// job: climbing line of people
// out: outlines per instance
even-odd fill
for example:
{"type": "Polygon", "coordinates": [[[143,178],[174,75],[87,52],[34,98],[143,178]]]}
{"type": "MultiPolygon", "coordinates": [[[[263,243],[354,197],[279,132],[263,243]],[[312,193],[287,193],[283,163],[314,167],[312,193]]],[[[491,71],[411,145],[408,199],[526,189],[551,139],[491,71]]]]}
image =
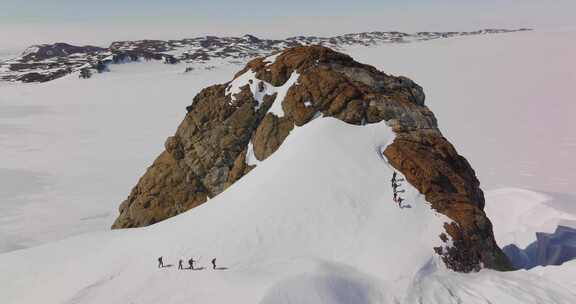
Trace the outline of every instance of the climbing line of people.
{"type": "MultiPolygon", "coordinates": [[[[188,261],[188,267],[184,269],[183,260],[179,258],[178,265],[178,269],[181,270],[187,269],[192,270],[202,270],[206,268],[202,267],[195,267],[195,263],[199,263],[199,260],[194,260],[194,258],[190,258],[188,261]]],[[[165,265],[164,262],[162,255],[158,259],[158,268],[163,268],[173,266],[171,264],[165,265]]],[[[224,270],[228,268],[222,267],[217,267],[216,262],[216,258],[211,259],[212,269],[215,270],[224,270]]]]}
{"type": "Polygon", "coordinates": [[[406,191],[403,189],[399,190],[399,187],[402,185],[401,182],[406,181],[402,178],[399,178],[397,173],[398,172],[394,171],[391,181],[391,185],[393,190],[393,198],[394,202],[396,202],[401,209],[409,206],[405,206],[402,204],[404,200],[400,195],[400,193],[404,193],[406,191]]]}

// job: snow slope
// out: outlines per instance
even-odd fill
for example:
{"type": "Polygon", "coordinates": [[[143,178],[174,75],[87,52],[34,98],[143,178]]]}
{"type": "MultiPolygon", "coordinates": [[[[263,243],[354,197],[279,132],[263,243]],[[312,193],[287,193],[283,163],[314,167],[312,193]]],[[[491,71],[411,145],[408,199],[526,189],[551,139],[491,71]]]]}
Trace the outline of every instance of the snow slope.
{"type": "Polygon", "coordinates": [[[24,248],[86,232],[108,230],[117,212],[117,207],[153,159],[163,148],[163,139],[172,135],[196,92],[203,87],[228,80],[238,67],[226,66],[210,71],[183,73],[184,67],[150,62],[115,65],[113,71],[85,81],[72,76],[47,83],[0,86],[0,185],[0,252],[24,248]]]}
{"type": "Polygon", "coordinates": [[[0,291],[9,303],[35,303],[41,299],[45,303],[157,303],[160,298],[172,303],[223,303],[233,299],[241,303],[270,302],[278,303],[277,291],[281,293],[307,280],[321,284],[341,280],[349,291],[333,290],[349,297],[363,297],[365,303],[375,303],[391,297],[400,297],[409,284],[411,275],[431,259],[434,246],[440,246],[439,236],[446,218],[433,212],[417,191],[408,185],[404,185],[406,201],[412,208],[400,209],[392,200],[390,181],[393,172],[379,153],[393,137],[391,130],[384,123],[362,127],[349,125],[332,118],[320,118],[303,127],[295,129],[278,151],[230,189],[193,211],[148,228],[90,234],[32,249],[5,254],[0,269],[0,276],[4,278],[0,291]],[[178,271],[173,268],[156,270],[156,258],[163,255],[173,264],[177,258],[200,257],[204,267],[214,255],[230,270],[218,272],[208,271],[178,271]],[[57,272],[60,279],[50,280],[57,272]],[[25,293],[29,289],[36,290],[31,294],[25,293]],[[149,286],[158,286],[159,292],[149,286]]]}
{"type": "Polygon", "coordinates": [[[146,228],[88,234],[30,249],[3,254],[0,266],[0,291],[5,303],[222,303],[231,302],[247,303],[416,303],[421,297],[427,303],[444,303],[462,301],[469,303],[505,303],[573,303],[576,294],[563,287],[536,275],[486,271],[471,275],[458,275],[442,268],[434,257],[432,247],[440,244],[438,235],[446,218],[434,212],[415,189],[406,184],[406,202],[412,207],[402,209],[392,202],[392,190],[389,184],[393,171],[379,153],[394,136],[384,123],[366,126],[352,126],[332,118],[319,118],[305,126],[295,129],[279,150],[227,191],[193,211],[146,228]],[[156,258],[161,255],[174,265],[179,258],[197,257],[204,268],[214,255],[227,270],[177,270],[173,267],[156,269],[156,258]],[[520,284],[520,288],[509,291],[508,287],[520,284]]]}

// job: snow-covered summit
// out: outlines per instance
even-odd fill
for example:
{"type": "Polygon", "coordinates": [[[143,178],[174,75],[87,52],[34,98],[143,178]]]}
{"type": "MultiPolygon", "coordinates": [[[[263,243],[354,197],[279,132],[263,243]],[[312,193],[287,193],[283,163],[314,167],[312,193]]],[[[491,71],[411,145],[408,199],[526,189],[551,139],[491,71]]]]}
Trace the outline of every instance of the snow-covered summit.
{"type": "MultiPolygon", "coordinates": [[[[385,122],[397,136],[392,143],[371,149],[406,178],[399,181],[383,181],[383,187],[389,186],[395,189],[409,183],[419,191],[436,211],[448,217],[444,232],[435,236],[451,246],[436,246],[434,249],[448,267],[456,271],[469,272],[484,267],[503,270],[510,269],[510,265],[494,240],[490,222],[483,213],[484,197],[473,169],[467,161],[440,132],[435,116],[425,104],[425,97],[422,87],[406,77],[389,75],[369,65],[359,63],[349,56],[319,45],[290,48],[270,57],[260,57],[251,61],[228,82],[206,87],[195,96],[175,134],[165,140],[165,149],[156,159],[119,207],[119,215],[112,227],[117,229],[148,226],[194,208],[223,193],[242,178],[258,168],[253,166],[256,161],[265,161],[279,149],[296,128],[301,127],[316,119],[336,118],[346,123],[363,126],[385,122]]],[[[391,198],[403,209],[402,189],[391,198]]],[[[295,191],[301,190],[293,185],[285,185],[295,191]]]]}

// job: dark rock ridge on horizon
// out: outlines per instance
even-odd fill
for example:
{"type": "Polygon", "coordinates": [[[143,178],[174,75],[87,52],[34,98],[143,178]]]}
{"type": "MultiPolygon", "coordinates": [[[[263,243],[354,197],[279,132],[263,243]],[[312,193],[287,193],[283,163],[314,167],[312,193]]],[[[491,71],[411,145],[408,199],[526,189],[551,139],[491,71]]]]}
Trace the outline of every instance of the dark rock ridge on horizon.
{"type": "Polygon", "coordinates": [[[147,226],[176,215],[206,202],[208,198],[214,197],[255,168],[257,161],[264,161],[280,147],[293,128],[304,125],[313,119],[333,117],[350,124],[363,125],[385,121],[396,134],[395,140],[383,152],[390,164],[404,175],[409,183],[419,190],[434,209],[454,221],[445,225],[445,232],[438,236],[447,245],[434,249],[452,270],[467,272],[478,270],[482,266],[502,270],[511,270],[510,263],[495,242],[491,224],[484,211],[484,196],[474,171],[465,158],[461,156],[439,130],[435,116],[425,105],[425,96],[421,87],[408,78],[388,75],[371,66],[356,62],[349,56],[321,46],[291,48],[273,56],[257,58],[251,61],[228,83],[214,85],[203,89],[195,96],[175,134],[165,141],[165,149],[142,176],[125,201],[120,204],[118,217],[113,225],[113,229],[147,226]],[[278,89],[282,85],[287,90],[285,96],[279,96],[278,89]]]}
{"type": "Polygon", "coordinates": [[[46,44],[31,46],[16,58],[0,62],[0,81],[35,82],[46,82],[83,70],[88,74],[107,71],[109,65],[142,60],[160,60],[166,63],[175,63],[182,62],[187,64],[187,70],[196,69],[210,69],[220,61],[241,65],[253,58],[266,55],[292,47],[310,45],[321,45],[335,49],[341,49],[347,46],[360,45],[367,46],[385,43],[405,43],[463,36],[516,32],[530,29],[507,30],[503,29],[485,29],[471,32],[420,32],[412,34],[393,31],[389,32],[368,32],[348,34],[331,37],[299,36],[282,39],[261,39],[252,35],[245,35],[241,37],[226,37],[208,36],[176,40],[152,40],[120,41],[114,42],[107,48],[92,46],[75,46],[65,43],[46,44]]]}

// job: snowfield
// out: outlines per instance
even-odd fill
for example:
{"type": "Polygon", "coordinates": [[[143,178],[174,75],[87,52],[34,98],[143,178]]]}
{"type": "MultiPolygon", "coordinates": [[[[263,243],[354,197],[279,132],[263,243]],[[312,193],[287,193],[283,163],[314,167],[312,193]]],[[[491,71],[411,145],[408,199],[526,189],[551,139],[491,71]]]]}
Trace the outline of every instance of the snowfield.
{"type": "Polygon", "coordinates": [[[443,268],[433,253],[432,247],[441,245],[438,237],[447,218],[435,213],[414,188],[404,183],[407,208],[400,208],[393,202],[390,181],[393,171],[379,153],[394,136],[384,123],[365,126],[352,126],[331,118],[318,118],[309,124],[295,129],[278,151],[228,190],[195,210],[146,228],[89,234],[23,251],[15,251],[3,255],[0,276],[4,278],[0,290],[7,303],[187,303],[224,303],[232,301],[243,303],[415,303],[444,303],[448,301],[472,303],[571,303],[576,297],[569,289],[537,275],[488,271],[470,275],[455,274],[443,268]],[[177,270],[175,265],[180,258],[186,260],[192,256],[199,260],[204,270],[177,270]],[[212,270],[206,266],[213,256],[227,270],[212,270]],[[163,256],[173,267],[157,269],[157,256],[163,256]]]}
{"type": "MultiPolygon", "coordinates": [[[[359,303],[576,303],[576,259],[563,264],[504,273],[487,270],[472,274],[458,274],[445,269],[433,254],[432,247],[441,245],[438,235],[446,218],[433,212],[417,191],[405,182],[407,208],[400,209],[392,200],[390,181],[393,171],[379,153],[394,137],[385,123],[357,127],[329,118],[318,118],[303,127],[295,128],[280,149],[221,195],[191,211],[149,227],[117,231],[109,231],[118,206],[176,128],[197,90],[211,84],[226,82],[240,67],[225,64],[208,71],[183,73],[185,66],[154,63],[133,63],[113,66],[111,72],[84,81],[72,76],[42,84],[0,84],[0,250],[0,303],[276,303],[359,303]],[[193,256],[205,270],[176,270],[178,259],[186,261],[193,256]],[[171,267],[157,269],[156,259],[161,255],[171,267]],[[211,270],[209,262],[214,256],[223,270],[211,270]]],[[[486,212],[493,222],[496,239],[501,247],[514,243],[522,249],[535,240],[535,232],[553,232],[559,224],[576,228],[576,161],[576,143],[572,86],[576,81],[576,31],[536,32],[467,37],[410,44],[355,47],[346,51],[356,59],[395,75],[406,75],[425,88],[427,104],[436,115],[443,133],[473,165],[486,192],[486,212]]]]}
{"type": "Polygon", "coordinates": [[[183,73],[184,67],[151,62],[115,65],[113,71],[83,81],[74,76],[42,84],[0,85],[0,184],[0,252],[24,248],[87,232],[108,230],[117,213],[117,207],[156,155],[162,151],[164,139],[174,133],[178,122],[185,116],[185,110],[198,90],[213,83],[226,81],[239,67],[229,65],[213,71],[183,73]]]}

